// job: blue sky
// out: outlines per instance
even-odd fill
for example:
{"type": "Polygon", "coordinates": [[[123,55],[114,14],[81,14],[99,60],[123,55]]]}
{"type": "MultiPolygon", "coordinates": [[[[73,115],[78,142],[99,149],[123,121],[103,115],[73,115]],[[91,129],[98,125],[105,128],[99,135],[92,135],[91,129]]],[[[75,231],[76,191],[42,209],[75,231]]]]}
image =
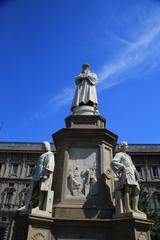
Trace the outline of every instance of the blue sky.
{"type": "Polygon", "coordinates": [[[38,142],[47,140],[52,141],[51,134],[65,126],[64,118],[71,114],[70,108],[75,88],[74,81],[74,76],[80,72],[82,63],[89,63],[93,72],[98,75],[97,91],[99,103],[99,110],[102,116],[107,119],[107,128],[119,136],[118,141],[125,140],[131,143],[148,143],[153,144],[160,143],[160,115],[159,111],[160,99],[160,0],[107,0],[76,0],[26,0],[0,0],[0,81],[1,85],[0,104],[0,141],[29,141],[38,142]]]}

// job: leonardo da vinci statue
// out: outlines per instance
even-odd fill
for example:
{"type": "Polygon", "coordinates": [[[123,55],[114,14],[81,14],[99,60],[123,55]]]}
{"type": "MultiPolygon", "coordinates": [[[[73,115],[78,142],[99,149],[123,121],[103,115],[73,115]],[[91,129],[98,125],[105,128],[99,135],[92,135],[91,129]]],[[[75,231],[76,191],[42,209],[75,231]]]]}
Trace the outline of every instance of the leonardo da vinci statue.
{"type": "Polygon", "coordinates": [[[98,115],[98,102],[97,98],[96,89],[97,78],[96,74],[91,72],[88,64],[83,64],[82,67],[82,71],[79,75],[75,77],[76,89],[71,109],[72,113],[77,115],[82,114],[83,114],[81,110],[84,109],[87,111],[91,113],[91,115],[98,115]]]}

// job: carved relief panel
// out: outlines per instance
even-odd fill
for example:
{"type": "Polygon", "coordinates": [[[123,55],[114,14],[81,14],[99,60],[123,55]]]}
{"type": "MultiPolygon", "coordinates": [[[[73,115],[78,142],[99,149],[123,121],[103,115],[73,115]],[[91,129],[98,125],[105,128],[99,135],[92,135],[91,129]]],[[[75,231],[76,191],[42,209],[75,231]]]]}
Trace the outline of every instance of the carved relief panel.
{"type": "Polygon", "coordinates": [[[99,149],[97,148],[70,148],[68,153],[69,157],[68,161],[67,174],[66,184],[65,191],[65,197],[66,199],[71,198],[78,199],[78,198],[82,199],[96,197],[98,194],[98,189],[99,167],[99,149]]]}

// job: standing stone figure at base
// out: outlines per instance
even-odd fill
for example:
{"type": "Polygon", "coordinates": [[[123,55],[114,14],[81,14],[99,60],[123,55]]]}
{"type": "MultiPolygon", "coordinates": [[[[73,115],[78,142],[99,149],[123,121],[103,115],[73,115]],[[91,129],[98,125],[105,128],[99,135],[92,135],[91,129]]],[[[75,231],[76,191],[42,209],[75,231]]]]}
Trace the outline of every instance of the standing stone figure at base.
{"type": "MultiPolygon", "coordinates": [[[[79,75],[75,77],[75,82],[77,87],[76,90],[73,101],[71,109],[72,112],[73,110],[73,114],[78,114],[76,115],[82,114],[78,111],[81,106],[86,106],[88,106],[88,110],[89,110],[93,108],[94,115],[98,115],[98,102],[97,98],[96,89],[97,78],[96,74],[91,72],[88,64],[83,64],[82,67],[82,71],[79,75]]],[[[83,108],[85,109],[84,107],[82,107],[83,110],[83,108]]],[[[87,107],[86,107],[86,111],[87,109],[87,107]]]]}
{"type": "Polygon", "coordinates": [[[113,159],[111,163],[111,166],[114,172],[118,178],[118,189],[122,194],[123,210],[118,209],[121,213],[122,211],[127,213],[130,212],[134,212],[138,213],[143,214],[138,208],[138,204],[139,198],[140,189],[138,181],[140,178],[139,174],[134,165],[131,158],[126,152],[128,148],[128,143],[123,141],[120,145],[120,152],[117,153],[113,159]]]}
{"type": "Polygon", "coordinates": [[[53,201],[53,191],[51,191],[53,176],[55,162],[54,161],[54,156],[53,152],[51,152],[50,144],[48,142],[44,142],[43,145],[43,149],[42,149],[44,153],[40,155],[35,170],[32,180],[32,183],[26,197],[25,206],[17,210],[22,210],[28,208],[30,203],[33,201],[34,196],[35,192],[38,197],[38,205],[33,209],[38,210],[42,210],[46,211],[51,212],[52,208],[52,206],[47,206],[48,204],[52,205],[53,201]]]}

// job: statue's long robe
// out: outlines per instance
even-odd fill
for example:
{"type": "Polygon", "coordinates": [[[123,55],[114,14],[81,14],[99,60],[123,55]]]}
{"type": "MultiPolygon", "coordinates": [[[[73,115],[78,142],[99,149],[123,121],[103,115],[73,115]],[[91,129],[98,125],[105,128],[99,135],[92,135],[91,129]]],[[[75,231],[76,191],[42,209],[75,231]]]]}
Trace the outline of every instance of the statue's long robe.
{"type": "Polygon", "coordinates": [[[79,77],[80,75],[75,78],[75,81],[77,86],[75,94],[73,100],[71,109],[73,109],[75,107],[80,106],[81,103],[85,105],[87,105],[88,102],[92,102],[93,104],[98,105],[98,103],[96,91],[96,86],[97,78],[96,74],[92,73],[90,73],[90,75],[82,80],[83,81],[79,81],[79,77]]]}

